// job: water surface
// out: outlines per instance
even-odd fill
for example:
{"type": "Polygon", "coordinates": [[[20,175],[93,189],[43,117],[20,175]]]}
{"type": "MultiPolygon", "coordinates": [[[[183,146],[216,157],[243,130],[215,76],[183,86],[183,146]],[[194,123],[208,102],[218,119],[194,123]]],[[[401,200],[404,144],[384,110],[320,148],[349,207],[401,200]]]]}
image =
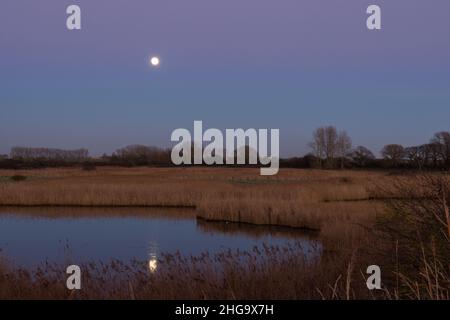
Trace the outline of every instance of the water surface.
{"type": "Polygon", "coordinates": [[[218,222],[208,222],[196,219],[194,210],[148,208],[0,208],[0,255],[17,266],[30,267],[41,265],[46,262],[55,263],[68,263],[81,264],[85,262],[98,261],[106,262],[116,258],[125,262],[135,259],[141,260],[156,259],[162,253],[174,253],[178,251],[184,255],[197,255],[206,251],[212,254],[229,249],[236,250],[248,250],[264,244],[280,246],[301,243],[305,254],[312,254],[318,248],[314,235],[290,228],[268,227],[218,222]]]}

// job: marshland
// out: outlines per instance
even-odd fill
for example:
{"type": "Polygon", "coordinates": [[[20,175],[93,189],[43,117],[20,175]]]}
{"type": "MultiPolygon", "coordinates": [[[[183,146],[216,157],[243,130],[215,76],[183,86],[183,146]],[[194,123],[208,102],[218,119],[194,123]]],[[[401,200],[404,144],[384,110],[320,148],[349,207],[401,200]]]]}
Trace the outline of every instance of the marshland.
{"type": "MultiPolygon", "coordinates": [[[[23,244],[23,252],[32,239],[50,239],[55,252],[59,240],[65,254],[44,253],[44,261],[20,255],[21,250],[1,250],[2,264],[0,270],[0,298],[124,298],[128,299],[223,298],[227,299],[274,298],[297,299],[423,299],[449,299],[449,235],[445,213],[448,208],[449,175],[444,172],[431,172],[383,170],[323,170],[282,168],[277,176],[260,176],[258,168],[215,168],[195,167],[173,168],[147,168],[99,167],[94,170],[75,168],[0,170],[0,220],[4,230],[10,230],[10,242],[23,244]],[[69,261],[81,264],[85,276],[83,290],[74,293],[66,290],[64,267],[69,261]],[[366,267],[373,264],[380,265],[383,271],[383,286],[381,290],[369,291],[366,286],[366,267]],[[67,235],[55,235],[55,230],[67,230],[67,235]],[[35,234],[42,223],[41,234],[35,234]],[[20,237],[12,237],[15,231],[20,237]]],[[[34,246],[38,251],[40,241],[36,240],[34,246]]]]}
{"type": "Polygon", "coordinates": [[[449,1],[380,1],[379,31],[370,27],[373,16],[359,0],[337,1],[205,1],[108,1],[108,13],[104,9],[106,1],[79,1],[79,15],[68,13],[62,1],[2,1],[0,44],[0,299],[450,299],[450,82],[449,1]],[[68,265],[81,267],[81,290],[71,290],[66,286],[68,265]],[[380,266],[381,287],[371,291],[367,286],[369,266],[380,266]],[[75,19],[80,30],[71,28],[75,19]]]}

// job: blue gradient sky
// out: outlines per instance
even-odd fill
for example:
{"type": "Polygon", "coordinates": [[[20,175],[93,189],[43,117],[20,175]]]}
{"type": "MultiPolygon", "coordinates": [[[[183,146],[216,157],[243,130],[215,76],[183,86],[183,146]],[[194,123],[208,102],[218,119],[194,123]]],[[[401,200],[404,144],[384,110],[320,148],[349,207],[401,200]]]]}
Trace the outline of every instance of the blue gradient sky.
{"type": "Polygon", "coordinates": [[[318,126],[331,124],[348,131],[356,145],[365,145],[378,152],[385,143],[423,144],[437,131],[450,129],[450,0],[400,0],[394,1],[336,0],[127,0],[2,0],[0,4],[0,153],[8,153],[12,146],[42,146],[64,148],[87,147],[94,156],[133,143],[170,147],[170,134],[176,127],[192,128],[193,120],[203,120],[205,127],[230,128],[279,128],[282,156],[306,153],[312,130],[318,126]],[[383,30],[372,33],[365,28],[366,9],[369,4],[381,5],[383,30]],[[82,31],[67,31],[65,9],[70,4],[79,4],[82,10],[82,31]],[[159,69],[148,68],[148,56],[158,54],[163,62],[159,69]]]}

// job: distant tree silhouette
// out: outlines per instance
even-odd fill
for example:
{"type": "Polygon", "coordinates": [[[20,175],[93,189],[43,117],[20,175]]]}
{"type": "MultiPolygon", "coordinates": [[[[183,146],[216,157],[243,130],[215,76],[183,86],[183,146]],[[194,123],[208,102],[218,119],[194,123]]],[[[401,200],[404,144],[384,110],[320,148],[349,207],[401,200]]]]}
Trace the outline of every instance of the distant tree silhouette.
{"type": "Polygon", "coordinates": [[[440,156],[443,162],[446,167],[450,168],[450,132],[445,131],[441,131],[441,132],[436,133],[432,139],[431,138],[431,143],[435,144],[437,149],[436,151],[440,156]]]}
{"type": "Polygon", "coordinates": [[[358,146],[351,152],[350,156],[353,161],[357,166],[361,167],[365,167],[370,165],[375,159],[375,157],[371,150],[363,146],[358,146]]]}
{"type": "Polygon", "coordinates": [[[345,131],[338,132],[334,126],[318,127],[313,133],[313,141],[309,142],[309,146],[313,151],[313,153],[319,162],[319,167],[334,168],[336,164],[336,159],[338,156],[342,160],[341,165],[343,167],[345,159],[351,147],[351,140],[345,131]]]}
{"type": "Polygon", "coordinates": [[[337,143],[336,147],[337,151],[337,154],[340,159],[341,169],[344,169],[345,162],[346,158],[350,155],[350,153],[352,146],[352,141],[345,130],[339,132],[337,139],[337,143]]]}
{"type": "Polygon", "coordinates": [[[39,159],[50,160],[69,161],[73,161],[71,162],[86,160],[89,156],[88,149],[67,150],[47,148],[40,148],[18,147],[14,147],[11,149],[10,158],[13,159],[32,160],[39,159]]]}
{"type": "Polygon", "coordinates": [[[171,163],[170,156],[170,150],[151,146],[139,145],[130,145],[123,148],[118,149],[112,156],[113,161],[117,161],[124,164],[132,166],[157,165],[167,165],[171,163]]]}
{"type": "Polygon", "coordinates": [[[325,149],[326,141],[326,137],[325,130],[327,130],[323,127],[321,127],[316,129],[313,133],[313,141],[309,143],[309,146],[313,151],[314,158],[317,159],[320,167],[322,168],[323,166],[323,160],[325,159],[326,155],[325,149]]]}
{"type": "Polygon", "coordinates": [[[385,146],[384,146],[381,152],[383,158],[391,163],[393,167],[397,167],[400,162],[404,157],[405,155],[405,151],[404,147],[398,144],[389,144],[385,146]]]}
{"type": "Polygon", "coordinates": [[[426,145],[408,147],[404,149],[405,155],[409,161],[410,165],[420,170],[424,169],[423,168],[427,163],[429,156],[429,150],[428,145],[424,144],[426,145]]]}

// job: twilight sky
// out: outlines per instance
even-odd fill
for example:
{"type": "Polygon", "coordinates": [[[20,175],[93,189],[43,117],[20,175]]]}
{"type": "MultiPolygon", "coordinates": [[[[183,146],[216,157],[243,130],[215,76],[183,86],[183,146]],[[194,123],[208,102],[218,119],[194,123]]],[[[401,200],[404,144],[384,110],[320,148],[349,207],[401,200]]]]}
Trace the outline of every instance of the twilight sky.
{"type": "Polygon", "coordinates": [[[42,146],[60,148],[87,147],[93,156],[135,143],[170,147],[170,133],[177,128],[192,128],[194,120],[203,120],[205,128],[279,128],[282,157],[308,152],[307,144],[315,127],[331,124],[348,131],[356,145],[365,145],[377,153],[386,143],[417,144],[427,142],[435,131],[450,130],[450,2],[446,0],[221,0],[2,0],[0,4],[0,153],[8,153],[12,146],[42,146]],[[77,3],[82,9],[82,31],[66,30],[66,6],[77,3]],[[382,7],[382,30],[373,32],[366,29],[366,9],[371,3],[382,7]],[[147,65],[151,54],[161,56],[161,68],[153,69],[147,65]]]}

